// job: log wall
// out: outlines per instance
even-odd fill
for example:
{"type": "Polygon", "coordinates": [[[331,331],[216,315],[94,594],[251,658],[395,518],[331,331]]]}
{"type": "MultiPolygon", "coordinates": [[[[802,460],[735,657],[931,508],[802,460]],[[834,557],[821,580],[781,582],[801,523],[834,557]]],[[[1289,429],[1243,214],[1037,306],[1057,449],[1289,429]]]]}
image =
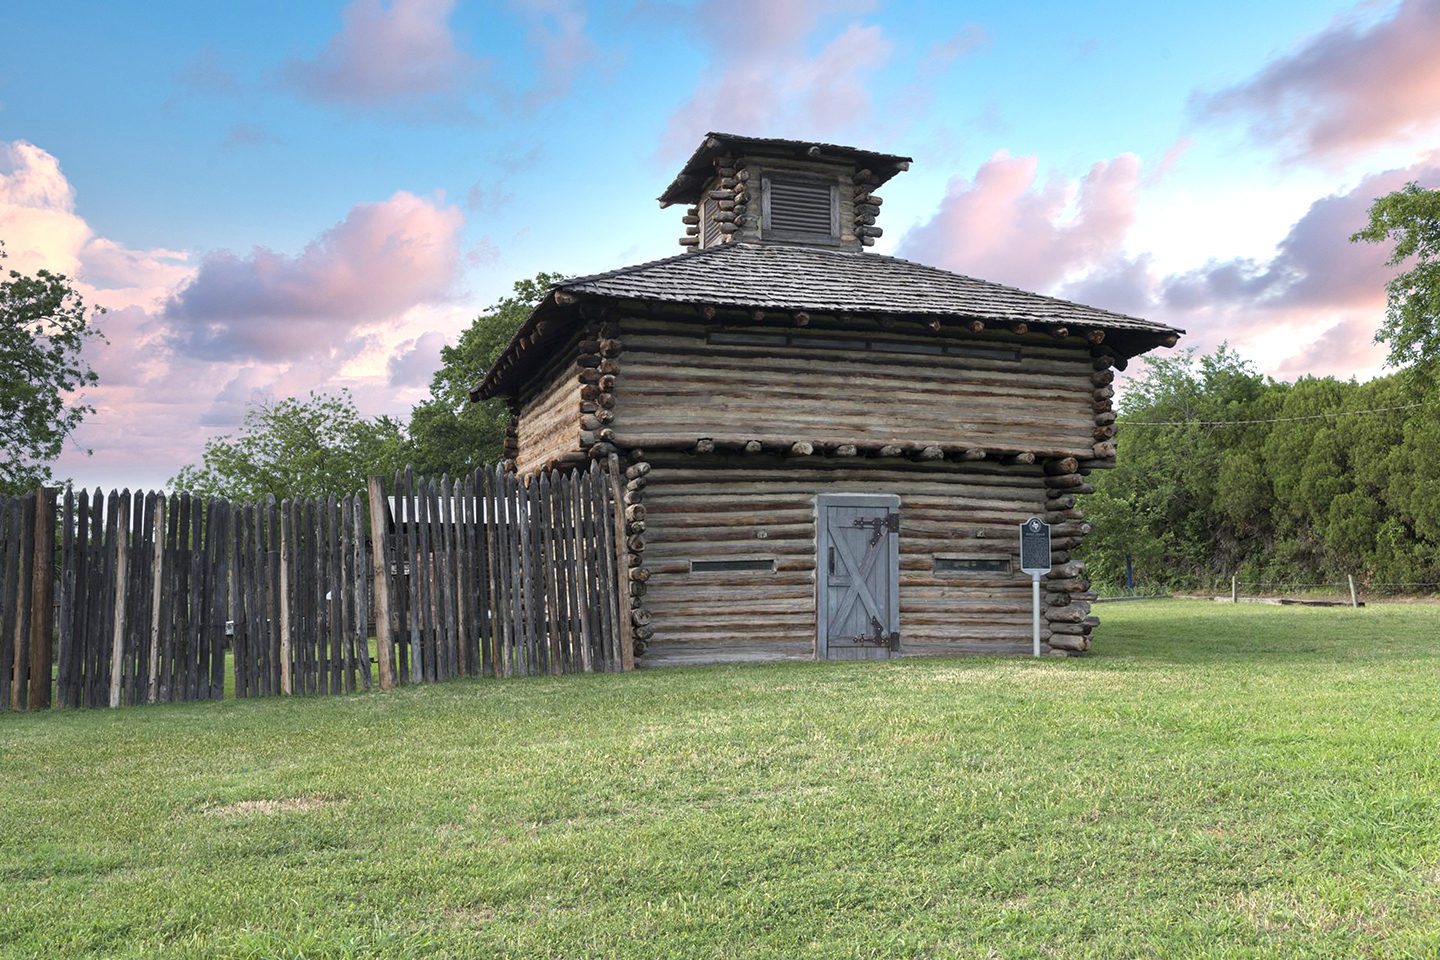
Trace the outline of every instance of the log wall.
{"type": "Polygon", "coordinates": [[[558,349],[542,369],[529,379],[520,398],[514,457],[517,471],[526,474],[546,467],[555,461],[580,451],[581,369],[578,364],[578,342],[581,337],[579,333],[558,349]]]}
{"type": "Polygon", "coordinates": [[[1018,335],[1006,330],[925,332],[920,334],[857,324],[797,327],[787,318],[715,330],[719,333],[788,338],[785,343],[742,344],[710,342],[705,323],[631,315],[619,321],[625,349],[624,374],[616,381],[614,435],[618,445],[648,449],[681,446],[709,437],[720,446],[805,439],[869,445],[894,443],[907,448],[932,444],[1032,453],[1039,457],[1094,457],[1093,365],[1087,343],[1076,336],[1062,341],[1045,334],[1018,335]],[[867,340],[932,349],[936,346],[1020,351],[1019,361],[984,357],[899,353],[866,348],[867,340]],[[819,339],[844,345],[813,345],[819,339]]]}
{"type": "Polygon", "coordinates": [[[813,639],[815,627],[815,494],[825,492],[893,493],[900,495],[900,603],[902,650],[907,653],[1027,653],[1031,645],[1030,578],[1019,571],[1016,523],[1045,511],[1045,488],[1040,466],[885,460],[666,454],[655,453],[647,479],[644,566],[648,574],[645,602],[653,632],[650,643],[751,645],[813,639]],[[744,559],[774,556],[775,573],[690,573],[690,560],[744,559]],[[1012,561],[1010,574],[936,573],[935,554],[978,559],[994,558],[1012,561]]]}

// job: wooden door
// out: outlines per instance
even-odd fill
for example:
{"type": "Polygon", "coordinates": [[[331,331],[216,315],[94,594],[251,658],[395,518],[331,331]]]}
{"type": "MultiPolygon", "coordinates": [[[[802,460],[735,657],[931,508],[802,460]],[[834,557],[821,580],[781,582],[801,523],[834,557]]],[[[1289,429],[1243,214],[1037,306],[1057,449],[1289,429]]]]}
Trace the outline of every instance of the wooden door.
{"type": "Polygon", "coordinates": [[[823,659],[881,659],[900,653],[898,585],[899,561],[899,498],[893,495],[825,494],[817,495],[817,657],[823,659]]]}

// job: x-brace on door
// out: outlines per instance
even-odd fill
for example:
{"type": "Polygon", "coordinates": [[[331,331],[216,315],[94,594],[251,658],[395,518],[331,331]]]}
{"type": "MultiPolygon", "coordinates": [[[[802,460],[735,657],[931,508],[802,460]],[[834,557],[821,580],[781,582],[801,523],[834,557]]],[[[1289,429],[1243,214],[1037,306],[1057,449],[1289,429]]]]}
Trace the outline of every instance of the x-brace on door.
{"type": "Polygon", "coordinates": [[[899,496],[884,494],[819,494],[816,500],[817,558],[816,593],[817,657],[824,659],[862,659],[887,658],[900,652],[898,583],[899,567],[899,496]]]}

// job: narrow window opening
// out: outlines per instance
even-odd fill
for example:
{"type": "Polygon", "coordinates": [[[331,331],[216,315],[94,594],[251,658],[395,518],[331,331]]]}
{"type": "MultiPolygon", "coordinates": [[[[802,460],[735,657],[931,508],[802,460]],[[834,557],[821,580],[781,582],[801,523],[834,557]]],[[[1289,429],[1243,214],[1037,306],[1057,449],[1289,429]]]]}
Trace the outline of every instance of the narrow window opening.
{"type": "Polygon", "coordinates": [[[774,557],[762,558],[731,559],[717,560],[690,560],[690,570],[691,574],[721,572],[743,572],[774,573],[777,565],[774,557]]]}
{"type": "Polygon", "coordinates": [[[1011,571],[1009,559],[934,556],[934,572],[941,573],[982,574],[989,573],[1007,574],[1011,571]]]}

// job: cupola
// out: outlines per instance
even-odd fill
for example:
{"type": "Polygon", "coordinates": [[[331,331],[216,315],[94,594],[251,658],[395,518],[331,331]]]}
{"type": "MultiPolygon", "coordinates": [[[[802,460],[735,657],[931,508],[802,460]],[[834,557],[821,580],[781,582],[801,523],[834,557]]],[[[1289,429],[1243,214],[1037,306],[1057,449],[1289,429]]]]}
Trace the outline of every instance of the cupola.
{"type": "Polygon", "coordinates": [[[659,200],[662,207],[686,203],[685,234],[678,242],[691,251],[737,242],[794,245],[858,252],[883,234],[876,223],[883,200],[874,192],[896,174],[909,168],[910,158],[824,143],[743,137],[710,132],[659,200]]]}

